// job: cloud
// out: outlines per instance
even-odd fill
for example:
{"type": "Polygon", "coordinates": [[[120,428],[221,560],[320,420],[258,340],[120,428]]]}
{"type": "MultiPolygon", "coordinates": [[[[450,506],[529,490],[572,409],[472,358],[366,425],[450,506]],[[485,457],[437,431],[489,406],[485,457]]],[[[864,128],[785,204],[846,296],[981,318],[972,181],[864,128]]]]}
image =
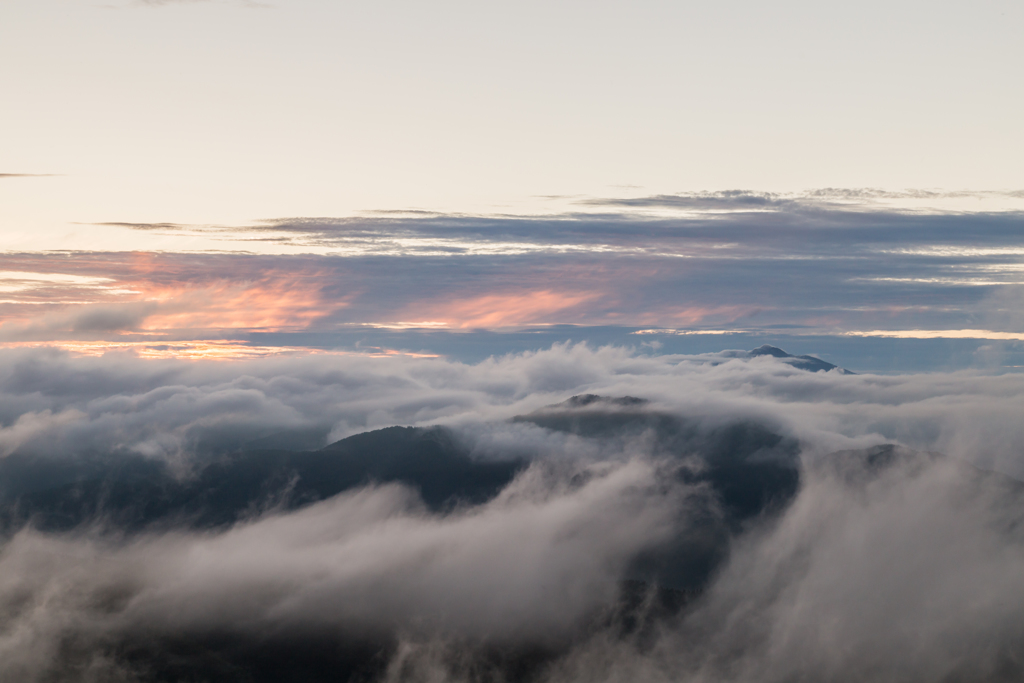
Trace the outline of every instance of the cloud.
{"type": "Polygon", "coordinates": [[[722,210],[741,211],[755,211],[789,209],[797,208],[801,205],[797,200],[775,193],[737,190],[725,191],[654,195],[645,197],[612,199],[606,198],[579,200],[584,205],[605,207],[638,208],[669,208],[702,211],[722,210]]]}
{"type": "Polygon", "coordinates": [[[445,214],[425,212],[376,212],[356,217],[291,217],[263,220],[247,225],[185,225],[169,223],[105,223],[133,229],[215,235],[225,239],[283,242],[314,248],[334,249],[334,253],[349,255],[424,255],[564,253],[698,254],[727,245],[758,248],[763,259],[793,251],[808,255],[843,257],[831,248],[840,243],[870,252],[889,244],[986,246],[990,244],[1018,245],[1012,233],[997,226],[1020,223],[1022,211],[918,211],[856,201],[868,198],[896,199],[926,196],[944,198],[985,196],[1019,198],[1020,192],[954,193],[827,189],[792,195],[737,190],[627,198],[598,198],[579,200],[584,207],[607,207],[608,211],[560,213],[534,216],[445,214]],[[976,232],[974,241],[953,226],[969,223],[976,232]],[[679,215],[650,213],[645,208],[680,208],[679,215]]]}
{"type": "Polygon", "coordinates": [[[519,326],[549,321],[554,315],[567,322],[573,320],[572,313],[567,318],[565,313],[601,296],[595,292],[560,292],[547,289],[520,293],[492,294],[445,302],[434,308],[423,309],[419,307],[408,312],[443,321],[452,327],[469,328],[491,328],[519,326]]]}
{"type": "Polygon", "coordinates": [[[77,339],[112,339],[111,333],[130,331],[145,333],[202,330],[199,334],[216,335],[230,330],[267,331],[302,328],[347,306],[352,293],[336,291],[339,283],[324,281],[324,272],[304,258],[292,262],[285,272],[263,259],[252,260],[135,254],[129,256],[88,254],[77,258],[36,256],[10,258],[11,267],[20,269],[0,272],[0,290],[8,297],[0,305],[0,338],[10,341],[77,339]]]}
{"type": "Polygon", "coordinates": [[[797,501],[776,525],[738,542],[725,570],[691,613],[681,622],[660,631],[655,644],[642,649],[600,636],[559,663],[552,680],[624,681],[651,680],[780,681],[817,679],[843,681],[893,680],[914,681],[953,680],[1001,681],[1020,675],[1018,654],[1024,635],[1020,622],[1024,537],[1020,535],[1021,487],[971,477],[955,463],[940,458],[930,462],[900,463],[889,471],[864,477],[867,484],[855,486],[824,467],[811,468],[797,501]]]}
{"type": "Polygon", "coordinates": [[[23,322],[10,321],[0,326],[0,340],[8,341],[52,338],[53,333],[101,333],[125,331],[138,329],[150,315],[156,312],[158,305],[148,302],[133,302],[119,305],[84,305],[42,315],[23,322]]]}
{"type": "Polygon", "coordinates": [[[844,333],[849,336],[868,337],[879,337],[929,339],[939,338],[954,339],[980,339],[1003,340],[1024,340],[1024,333],[1014,332],[1005,332],[975,329],[951,330],[919,330],[883,330],[851,331],[844,333]]]}
{"type": "Polygon", "coordinates": [[[959,199],[990,200],[1016,200],[1022,197],[1021,191],[943,191],[920,189],[894,191],[875,188],[822,188],[799,193],[780,193],[733,190],[667,194],[628,198],[599,198],[578,200],[579,204],[598,207],[677,209],[692,211],[770,212],[807,212],[858,210],[876,211],[888,202],[901,201],[930,201],[959,199]]]}
{"type": "MultiPolygon", "coordinates": [[[[621,200],[608,200],[608,212],[559,214],[547,216],[381,215],[347,218],[285,218],[243,226],[131,225],[136,228],[196,235],[240,248],[270,245],[289,254],[167,254],[148,257],[168,269],[120,273],[120,265],[108,266],[125,288],[146,291],[159,287],[187,289],[184,279],[249,281],[267,268],[286,277],[314,269],[321,287],[320,306],[341,295],[346,305],[292,325],[320,331],[337,330],[343,325],[394,324],[412,321],[446,322],[456,329],[568,324],[733,330],[800,330],[802,334],[833,335],[866,330],[987,330],[1013,332],[976,319],[980,304],[1000,291],[1021,288],[1020,212],[921,212],[855,203],[857,196],[876,197],[876,191],[827,190],[798,197],[736,191],[621,200]],[[678,215],[650,214],[642,206],[668,202],[686,209],[678,215]],[[553,298],[574,304],[553,305],[553,298]]],[[[95,267],[103,257],[81,255],[73,259],[94,260],[95,267]]],[[[27,269],[12,255],[10,269],[27,269]]]]}
{"type": "Polygon", "coordinates": [[[50,537],[26,529],[6,543],[0,561],[0,603],[7,606],[0,642],[0,675],[34,679],[80,663],[61,651],[62,643],[75,639],[93,657],[112,645],[206,633],[241,631],[255,640],[283,630],[389,633],[399,628],[411,635],[454,636],[480,642],[520,639],[539,642],[565,639],[586,615],[615,596],[617,578],[631,556],[679,531],[675,524],[688,492],[662,486],[652,465],[635,461],[612,467],[591,467],[586,484],[567,488],[565,480],[529,470],[495,500],[478,508],[441,517],[426,514],[413,493],[396,486],[372,488],[326,501],[289,515],[275,515],[213,535],[173,533],[114,544],[88,538],[50,537]]]}
{"type": "Polygon", "coordinates": [[[74,409],[70,409],[55,415],[49,410],[22,413],[10,426],[0,428],[0,456],[7,456],[19,449],[24,443],[45,438],[48,433],[69,423],[79,421],[86,416],[74,409]]]}
{"type": "Polygon", "coordinates": [[[335,357],[266,359],[246,364],[147,362],[128,357],[77,358],[45,349],[0,352],[0,445],[17,457],[70,463],[78,454],[128,452],[196,463],[277,431],[319,433],[324,441],[391,424],[448,424],[476,458],[524,456],[533,464],[489,503],[430,513],[415,493],[395,484],[373,485],[290,512],[275,508],[230,527],[201,531],[176,526],[128,535],[101,524],[58,535],[26,528],[4,541],[0,557],[0,671],[18,679],[147,680],[145,665],[225,661],[271,653],[315,652],[339,672],[356,661],[375,663],[368,676],[467,678],[480,667],[522,664],[533,681],[696,680],[723,681],[1009,680],[1020,673],[1024,584],[1023,485],[966,463],[1024,477],[1024,433],[1018,420],[1024,377],[967,372],[885,376],[802,371],[771,356],[644,356],[622,348],[561,345],[544,351],[495,358],[473,365],[439,359],[335,357]],[[674,617],[621,617],[620,589],[636,559],[715,524],[708,486],[669,476],[688,453],[667,453],[651,429],[665,416],[676,416],[701,434],[732,424],[756,424],[800,446],[800,492],[777,516],[754,517],[736,528],[725,560],[703,592],[674,617]],[[587,410],[596,432],[513,418],[581,394],[643,397],[615,402],[578,400],[577,426],[587,410]],[[839,449],[868,449],[887,441],[957,457],[883,450],[828,455],[839,449]],[[648,416],[647,422],[622,422],[617,416],[648,416]]]}
{"type": "MultiPolygon", "coordinates": [[[[202,229],[201,227],[182,224],[165,222],[161,223],[118,222],[101,222],[96,225],[128,228],[133,230],[148,231],[162,230],[171,231],[179,231],[188,230],[197,231],[202,229]]],[[[206,0],[170,0],[171,2],[188,1],[208,1],[206,0]]]]}
{"type": "Polygon", "coordinates": [[[801,442],[810,453],[895,441],[920,450],[936,450],[1018,476],[1024,475],[1017,453],[1024,447],[1024,434],[1013,417],[1024,390],[1024,380],[1017,373],[995,376],[973,371],[893,376],[808,373],[771,357],[736,358],[734,353],[693,356],[648,356],[623,348],[560,344],[547,350],[495,358],[476,364],[405,356],[335,355],[271,358],[233,363],[150,361],[115,354],[87,359],[45,349],[19,349],[0,352],[0,424],[10,427],[26,414],[78,415],[19,443],[23,452],[51,455],[124,450],[156,457],[231,448],[281,430],[304,430],[325,440],[385,426],[450,424],[464,428],[508,419],[580,393],[647,397],[666,410],[698,419],[752,419],[801,442]]]}
{"type": "Polygon", "coordinates": [[[222,329],[242,333],[276,331],[331,333],[362,325],[406,326],[409,321],[445,322],[451,329],[494,329],[561,324],[702,330],[798,330],[800,334],[834,335],[867,330],[977,330],[1021,332],[978,319],[980,305],[1001,291],[1021,288],[1019,214],[918,214],[883,211],[796,209],[667,218],[622,214],[539,217],[482,217],[450,216],[335,219],[287,219],[245,228],[196,227],[223,240],[271,240],[302,253],[4,254],[0,259],[5,276],[0,316],[21,326],[60,307],[158,304],[159,308],[145,323],[145,331],[176,339],[224,338],[222,329]]]}

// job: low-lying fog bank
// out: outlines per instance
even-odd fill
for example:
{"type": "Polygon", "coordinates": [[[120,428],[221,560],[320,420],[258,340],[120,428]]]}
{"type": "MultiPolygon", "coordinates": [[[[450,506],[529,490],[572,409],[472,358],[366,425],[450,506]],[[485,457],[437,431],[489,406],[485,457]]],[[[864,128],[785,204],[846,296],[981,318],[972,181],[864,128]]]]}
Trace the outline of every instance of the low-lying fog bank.
{"type": "Polygon", "coordinates": [[[469,680],[534,681],[1010,681],[1024,674],[1024,450],[1024,376],[967,373],[891,376],[854,375],[770,355],[649,356],[579,344],[467,365],[435,359],[323,356],[238,363],[155,362],[115,356],[87,360],[40,350],[0,353],[0,680],[164,681],[469,680]]]}

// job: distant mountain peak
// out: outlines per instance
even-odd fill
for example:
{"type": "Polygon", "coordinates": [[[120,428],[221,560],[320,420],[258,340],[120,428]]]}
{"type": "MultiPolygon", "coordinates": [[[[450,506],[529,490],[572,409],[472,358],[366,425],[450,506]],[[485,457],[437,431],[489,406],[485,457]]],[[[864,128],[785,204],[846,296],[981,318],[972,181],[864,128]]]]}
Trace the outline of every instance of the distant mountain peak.
{"type": "Polygon", "coordinates": [[[851,375],[855,373],[810,355],[793,355],[777,347],[766,344],[747,352],[748,357],[771,356],[799,369],[814,372],[836,370],[841,374],[851,375]]]}
{"type": "Polygon", "coordinates": [[[550,408],[579,408],[597,404],[601,406],[632,407],[642,406],[650,402],[646,399],[631,396],[615,397],[610,397],[593,394],[574,395],[561,403],[545,407],[550,408]]]}
{"type": "Polygon", "coordinates": [[[774,357],[781,358],[792,357],[792,355],[777,347],[766,344],[748,352],[752,356],[770,355],[774,357]]]}

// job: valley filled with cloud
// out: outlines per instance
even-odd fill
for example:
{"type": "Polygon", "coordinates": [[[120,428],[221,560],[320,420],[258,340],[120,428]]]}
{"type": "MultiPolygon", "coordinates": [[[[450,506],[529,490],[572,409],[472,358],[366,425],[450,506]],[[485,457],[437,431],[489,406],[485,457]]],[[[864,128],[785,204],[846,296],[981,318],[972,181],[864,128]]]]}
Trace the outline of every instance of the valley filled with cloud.
{"type": "Polygon", "coordinates": [[[1019,376],[957,373],[889,376],[806,370],[771,354],[640,355],[627,349],[576,344],[469,364],[432,358],[329,356],[232,362],[77,357],[53,350],[8,350],[2,359],[4,548],[0,552],[0,677],[12,680],[331,680],[352,676],[390,680],[921,680],[1014,680],[1021,672],[1024,548],[1021,525],[1024,432],[1014,417],[1024,386],[1019,376]]]}

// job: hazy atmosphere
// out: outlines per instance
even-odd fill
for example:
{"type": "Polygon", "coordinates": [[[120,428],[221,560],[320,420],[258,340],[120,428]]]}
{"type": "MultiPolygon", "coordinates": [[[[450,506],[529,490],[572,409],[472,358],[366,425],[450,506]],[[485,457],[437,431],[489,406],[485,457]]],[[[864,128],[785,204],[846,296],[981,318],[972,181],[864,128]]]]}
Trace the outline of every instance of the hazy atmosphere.
{"type": "Polygon", "coordinates": [[[0,142],[0,682],[341,681],[507,683],[645,682],[716,683],[1020,681],[1024,676],[1024,150],[1024,9],[1015,2],[775,3],[612,2],[506,3],[292,0],[9,0],[0,7],[0,72],[4,88],[0,142]]]}

